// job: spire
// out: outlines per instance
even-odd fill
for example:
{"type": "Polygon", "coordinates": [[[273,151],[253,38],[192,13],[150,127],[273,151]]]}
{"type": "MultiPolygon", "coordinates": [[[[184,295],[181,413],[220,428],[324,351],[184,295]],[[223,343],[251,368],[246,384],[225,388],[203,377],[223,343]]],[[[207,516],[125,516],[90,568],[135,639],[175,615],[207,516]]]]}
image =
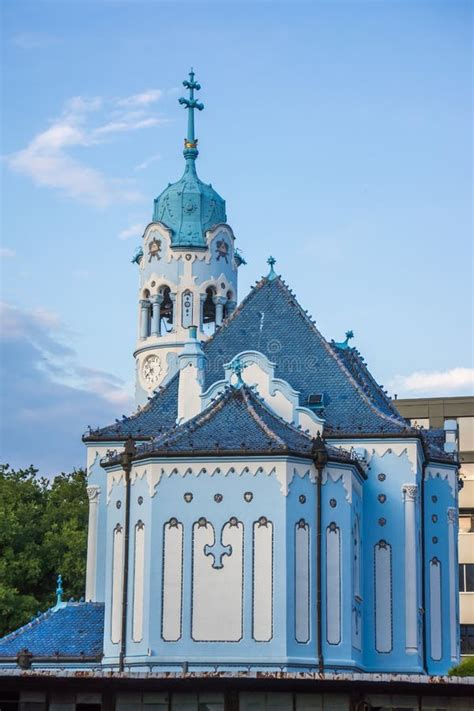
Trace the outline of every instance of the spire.
{"type": "Polygon", "coordinates": [[[194,108],[199,111],[203,110],[204,105],[196,100],[194,96],[194,91],[200,91],[201,85],[195,79],[195,74],[192,68],[189,73],[189,80],[184,80],[183,84],[189,91],[189,98],[179,97],[179,103],[185,106],[188,111],[188,123],[187,136],[184,140],[184,149],[183,154],[189,166],[189,161],[195,161],[198,155],[197,144],[199,140],[195,138],[194,119],[194,108]]]}
{"type": "Polygon", "coordinates": [[[56,594],[57,600],[56,604],[59,605],[62,603],[63,588],[62,585],[62,576],[58,575],[57,579],[57,583],[56,594]]]}
{"type": "Polygon", "coordinates": [[[276,273],[274,270],[274,266],[276,262],[276,259],[272,256],[270,256],[267,261],[267,263],[270,267],[270,271],[268,275],[267,276],[268,281],[272,281],[276,279],[278,275],[276,273]]]}

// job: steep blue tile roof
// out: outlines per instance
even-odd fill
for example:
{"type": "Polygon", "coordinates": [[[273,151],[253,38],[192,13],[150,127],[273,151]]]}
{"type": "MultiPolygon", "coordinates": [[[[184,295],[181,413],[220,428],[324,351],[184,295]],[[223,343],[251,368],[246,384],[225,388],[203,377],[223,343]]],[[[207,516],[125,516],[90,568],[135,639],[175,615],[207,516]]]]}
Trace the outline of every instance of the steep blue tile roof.
{"type": "Polygon", "coordinates": [[[142,409],[136,413],[113,424],[88,433],[84,438],[85,440],[89,438],[106,440],[112,438],[125,438],[130,435],[136,437],[142,436],[146,437],[155,436],[173,427],[176,421],[177,414],[178,380],[177,375],[170,380],[167,386],[159,390],[142,409]]]}
{"type": "Polygon", "coordinates": [[[103,648],[104,618],[104,603],[98,603],[87,602],[79,603],[71,602],[58,609],[52,608],[19,629],[0,639],[0,657],[10,657],[15,658],[18,653],[25,648],[35,656],[54,656],[79,657],[83,655],[89,657],[101,657],[103,648]]]}
{"type": "Polygon", "coordinates": [[[221,453],[227,451],[245,450],[255,452],[263,451],[286,452],[291,451],[310,455],[312,447],[312,439],[288,423],[271,412],[249,387],[245,386],[239,389],[229,388],[201,413],[158,438],[151,443],[147,443],[138,448],[139,456],[154,452],[163,451],[169,454],[184,452],[198,452],[221,453]]]}
{"type": "Polygon", "coordinates": [[[204,347],[208,359],[205,388],[222,377],[222,363],[230,360],[239,351],[252,349],[260,351],[276,364],[275,375],[289,382],[301,395],[301,404],[305,404],[309,395],[316,393],[327,393],[327,405],[321,414],[328,426],[348,432],[376,432],[381,430],[399,432],[406,428],[406,422],[390,405],[385,396],[375,397],[373,391],[380,387],[372,380],[365,383],[371,395],[349,369],[340,353],[326,341],[283,281],[279,278],[270,281],[265,278],[258,283],[238,308],[233,315],[204,347]]]}
{"type": "MultiPolygon", "coordinates": [[[[293,388],[301,393],[301,404],[305,405],[310,394],[325,394],[325,408],[317,413],[325,419],[325,432],[356,433],[374,433],[381,432],[399,434],[407,431],[408,426],[384,392],[371,375],[359,354],[353,347],[343,350],[326,341],[281,278],[270,280],[264,278],[255,286],[224,325],[203,346],[207,359],[205,375],[205,388],[223,377],[223,365],[243,350],[258,350],[276,364],[275,375],[289,382],[293,388]]],[[[155,437],[174,426],[177,410],[178,379],[177,374],[164,389],[158,392],[140,412],[115,424],[92,433],[93,438],[104,439],[130,435],[155,437]]]]}

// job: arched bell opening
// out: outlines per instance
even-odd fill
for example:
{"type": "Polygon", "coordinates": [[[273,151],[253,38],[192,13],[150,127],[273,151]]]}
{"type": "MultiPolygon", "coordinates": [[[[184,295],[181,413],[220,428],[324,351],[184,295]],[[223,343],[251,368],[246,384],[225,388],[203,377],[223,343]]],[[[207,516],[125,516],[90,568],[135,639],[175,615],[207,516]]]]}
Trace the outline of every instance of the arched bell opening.
{"type": "Polygon", "coordinates": [[[203,304],[202,311],[202,329],[205,335],[213,335],[216,329],[216,306],[215,302],[216,290],[210,285],[206,290],[205,294],[206,294],[203,304]]]}
{"type": "Polygon", "coordinates": [[[161,334],[165,334],[171,332],[173,328],[174,318],[174,307],[170,289],[168,286],[164,286],[158,291],[162,297],[162,300],[160,306],[160,326],[161,334]]]}

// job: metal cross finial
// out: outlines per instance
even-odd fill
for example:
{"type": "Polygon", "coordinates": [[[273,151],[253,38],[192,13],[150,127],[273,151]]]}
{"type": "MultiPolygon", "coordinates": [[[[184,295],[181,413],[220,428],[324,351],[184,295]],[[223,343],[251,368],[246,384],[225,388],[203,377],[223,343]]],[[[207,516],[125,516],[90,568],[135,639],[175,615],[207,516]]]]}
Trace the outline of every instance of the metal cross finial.
{"type": "Polygon", "coordinates": [[[61,604],[62,600],[63,591],[62,582],[62,576],[59,574],[57,578],[57,586],[56,591],[57,601],[57,605],[61,604]]]}
{"type": "Polygon", "coordinates": [[[267,277],[267,279],[271,281],[277,278],[277,274],[274,270],[274,266],[276,262],[276,259],[272,256],[270,256],[267,261],[270,267],[270,271],[267,277]]]}
{"type": "Polygon", "coordinates": [[[354,335],[353,331],[351,330],[347,330],[345,334],[346,338],[346,343],[348,343],[350,339],[353,339],[354,335]]]}
{"type": "Polygon", "coordinates": [[[193,92],[201,89],[201,85],[195,80],[195,73],[191,67],[189,74],[189,80],[183,80],[183,86],[189,90],[189,98],[179,97],[179,103],[183,105],[189,110],[188,115],[188,127],[187,136],[184,141],[185,147],[185,157],[195,159],[197,156],[197,139],[195,138],[194,125],[194,108],[200,111],[204,109],[204,105],[196,100],[193,92]]]}

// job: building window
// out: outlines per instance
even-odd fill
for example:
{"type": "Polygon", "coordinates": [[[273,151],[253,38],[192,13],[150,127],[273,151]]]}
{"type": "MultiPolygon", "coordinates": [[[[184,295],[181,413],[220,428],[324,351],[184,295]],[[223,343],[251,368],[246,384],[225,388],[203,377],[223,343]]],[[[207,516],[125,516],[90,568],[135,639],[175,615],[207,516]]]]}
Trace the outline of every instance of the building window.
{"type": "Polygon", "coordinates": [[[461,650],[461,654],[474,654],[474,625],[466,625],[460,624],[461,650]]]}
{"type": "Polygon", "coordinates": [[[474,592],[474,563],[460,563],[459,566],[459,588],[460,592],[474,592]]]}
{"type": "Polygon", "coordinates": [[[474,509],[460,509],[459,514],[459,533],[474,533],[474,509]]]}

